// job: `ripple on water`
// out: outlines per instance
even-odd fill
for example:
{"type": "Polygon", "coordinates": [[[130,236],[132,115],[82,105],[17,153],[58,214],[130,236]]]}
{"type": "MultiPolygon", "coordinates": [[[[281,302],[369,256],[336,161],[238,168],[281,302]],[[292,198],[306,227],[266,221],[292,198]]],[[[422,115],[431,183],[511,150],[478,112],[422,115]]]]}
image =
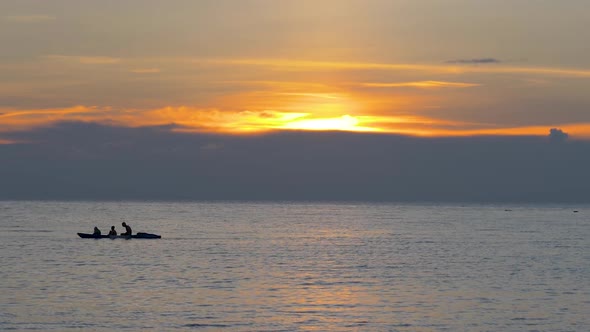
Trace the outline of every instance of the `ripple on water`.
{"type": "Polygon", "coordinates": [[[380,331],[531,331],[571,331],[590,324],[587,312],[590,284],[590,227],[559,209],[520,207],[509,213],[494,214],[494,207],[464,207],[416,205],[209,203],[37,203],[0,202],[0,220],[7,226],[19,222],[19,228],[2,227],[0,234],[0,330],[181,330],[282,331],[305,330],[380,331]],[[165,239],[152,241],[101,241],[76,238],[75,233],[101,224],[110,225],[113,220],[125,220],[136,229],[165,234],[165,239]]]}

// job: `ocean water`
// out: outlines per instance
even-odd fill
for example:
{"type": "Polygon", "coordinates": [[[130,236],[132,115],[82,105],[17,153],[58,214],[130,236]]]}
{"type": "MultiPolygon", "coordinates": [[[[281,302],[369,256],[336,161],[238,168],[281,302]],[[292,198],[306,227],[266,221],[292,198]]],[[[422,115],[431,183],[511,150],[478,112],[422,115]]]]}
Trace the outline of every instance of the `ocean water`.
{"type": "Polygon", "coordinates": [[[409,204],[248,203],[63,202],[0,202],[0,330],[81,331],[176,331],[586,331],[590,331],[590,206],[413,205],[409,204]],[[162,240],[80,239],[76,232],[90,232],[96,224],[105,234],[112,224],[120,231],[122,220],[133,226],[133,230],[161,234],[162,240]]]}

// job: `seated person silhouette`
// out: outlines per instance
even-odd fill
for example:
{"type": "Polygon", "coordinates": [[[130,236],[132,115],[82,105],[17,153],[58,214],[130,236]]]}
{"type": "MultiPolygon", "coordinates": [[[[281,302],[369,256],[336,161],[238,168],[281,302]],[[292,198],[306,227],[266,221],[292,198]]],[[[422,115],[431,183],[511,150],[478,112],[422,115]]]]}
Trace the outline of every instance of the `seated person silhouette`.
{"type": "Polygon", "coordinates": [[[130,236],[132,235],[132,231],[131,227],[124,222],[122,222],[122,226],[126,229],[126,232],[122,233],[121,232],[121,236],[130,236]]]}

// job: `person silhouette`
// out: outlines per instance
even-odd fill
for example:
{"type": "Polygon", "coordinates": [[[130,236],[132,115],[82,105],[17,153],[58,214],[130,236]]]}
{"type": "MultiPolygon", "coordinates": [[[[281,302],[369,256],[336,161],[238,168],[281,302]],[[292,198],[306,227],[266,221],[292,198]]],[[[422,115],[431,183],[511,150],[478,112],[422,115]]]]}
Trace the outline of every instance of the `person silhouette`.
{"type": "Polygon", "coordinates": [[[131,227],[124,222],[122,222],[122,226],[124,227],[126,231],[125,233],[121,233],[122,236],[130,236],[132,235],[132,231],[131,227]]]}

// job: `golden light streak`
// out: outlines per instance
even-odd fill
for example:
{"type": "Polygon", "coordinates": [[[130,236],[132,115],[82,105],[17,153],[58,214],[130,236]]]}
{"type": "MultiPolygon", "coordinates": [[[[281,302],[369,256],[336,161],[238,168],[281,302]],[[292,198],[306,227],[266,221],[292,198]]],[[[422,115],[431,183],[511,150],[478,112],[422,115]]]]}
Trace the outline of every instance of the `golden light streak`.
{"type": "Polygon", "coordinates": [[[275,70],[281,70],[285,72],[302,71],[340,71],[363,70],[392,71],[402,71],[435,74],[522,74],[567,77],[590,78],[590,69],[582,68],[570,68],[535,66],[517,66],[507,65],[501,62],[488,64],[475,64],[427,63],[423,64],[399,63],[362,62],[348,61],[324,61],[268,58],[202,58],[180,57],[115,57],[100,55],[66,55],[54,54],[41,57],[43,58],[56,61],[85,64],[122,64],[130,66],[129,70],[133,70],[133,66],[140,64],[149,68],[159,68],[164,64],[184,67],[192,64],[200,67],[215,66],[227,67],[240,66],[265,67],[275,70]]]}
{"type": "Polygon", "coordinates": [[[272,89],[293,90],[297,90],[297,91],[313,89],[316,90],[324,89],[328,89],[332,88],[330,85],[318,83],[301,81],[284,81],[262,80],[229,80],[225,81],[218,81],[213,83],[221,85],[233,85],[256,86],[262,86],[271,87],[272,89]]]}
{"type": "Polygon", "coordinates": [[[476,64],[427,63],[423,64],[401,63],[360,62],[352,61],[325,61],[267,58],[205,58],[183,57],[129,57],[125,58],[91,55],[63,55],[55,54],[44,56],[45,59],[75,62],[86,64],[105,64],[126,63],[132,65],[140,64],[147,66],[158,67],[163,64],[171,64],[183,66],[191,64],[202,66],[249,66],[275,68],[286,72],[293,71],[331,71],[338,70],[342,71],[357,70],[403,71],[426,72],[433,74],[463,74],[467,73],[512,74],[518,73],[522,74],[590,78],[590,69],[535,66],[516,66],[506,65],[502,63],[476,64]]]}
{"type": "Polygon", "coordinates": [[[527,126],[507,128],[502,128],[478,130],[463,130],[459,136],[475,136],[488,135],[511,136],[524,136],[528,135],[533,136],[547,136],[550,128],[558,128],[575,138],[584,139],[590,138],[590,123],[586,123],[570,124],[567,123],[563,124],[558,124],[550,126],[527,126]]]}
{"type": "Polygon", "coordinates": [[[386,83],[361,83],[358,85],[366,87],[385,88],[410,87],[417,88],[466,88],[480,86],[480,84],[470,83],[455,82],[435,81],[417,81],[413,82],[386,83]]]}
{"type": "Polygon", "coordinates": [[[507,65],[501,62],[488,64],[414,63],[388,63],[344,61],[324,61],[268,58],[202,58],[180,57],[115,57],[100,55],[66,55],[54,54],[41,57],[48,60],[69,63],[75,63],[92,65],[119,64],[127,66],[128,71],[133,71],[134,67],[141,66],[148,69],[173,66],[175,68],[185,68],[192,66],[207,68],[218,67],[233,67],[238,66],[263,67],[277,71],[289,72],[308,71],[318,72],[323,71],[399,71],[434,74],[449,74],[453,75],[464,74],[525,74],[529,75],[586,78],[590,78],[590,69],[584,68],[569,68],[538,66],[519,66],[507,65]]]}
{"type": "Polygon", "coordinates": [[[349,95],[345,93],[332,90],[328,91],[316,91],[312,90],[308,92],[287,89],[286,91],[279,87],[275,90],[259,91],[251,91],[224,96],[212,101],[212,104],[217,105],[224,109],[229,109],[233,108],[237,105],[249,110],[269,110],[278,111],[286,113],[311,113],[319,117],[338,117],[347,114],[355,114],[361,111],[362,104],[349,95]]]}
{"type": "Polygon", "coordinates": [[[442,129],[434,127],[412,128],[401,129],[394,132],[411,136],[428,137],[465,137],[488,136],[548,136],[550,128],[559,128],[575,139],[590,139],[590,123],[570,124],[565,124],[559,124],[543,126],[500,127],[491,129],[472,129],[459,127],[455,129],[442,129]]]}
{"type": "Polygon", "coordinates": [[[590,69],[563,68],[543,67],[524,67],[506,66],[499,64],[481,65],[473,65],[409,64],[383,63],[359,62],[341,62],[271,59],[207,59],[192,59],[191,62],[198,63],[220,65],[253,66],[276,67],[286,71],[301,70],[376,70],[399,71],[419,71],[432,73],[447,73],[452,74],[475,73],[504,73],[506,74],[515,73],[545,75],[555,76],[576,77],[590,77],[590,69]]]}
{"type": "Polygon", "coordinates": [[[298,93],[292,92],[294,93],[278,93],[278,95],[293,96],[312,97],[316,98],[329,99],[335,100],[336,99],[340,99],[341,97],[337,95],[325,93],[298,93]]]}
{"type": "Polygon", "coordinates": [[[101,65],[106,64],[116,64],[121,62],[123,59],[119,58],[104,56],[82,56],[60,55],[48,55],[44,57],[51,60],[54,60],[68,62],[73,62],[83,64],[97,64],[101,65]]]}

